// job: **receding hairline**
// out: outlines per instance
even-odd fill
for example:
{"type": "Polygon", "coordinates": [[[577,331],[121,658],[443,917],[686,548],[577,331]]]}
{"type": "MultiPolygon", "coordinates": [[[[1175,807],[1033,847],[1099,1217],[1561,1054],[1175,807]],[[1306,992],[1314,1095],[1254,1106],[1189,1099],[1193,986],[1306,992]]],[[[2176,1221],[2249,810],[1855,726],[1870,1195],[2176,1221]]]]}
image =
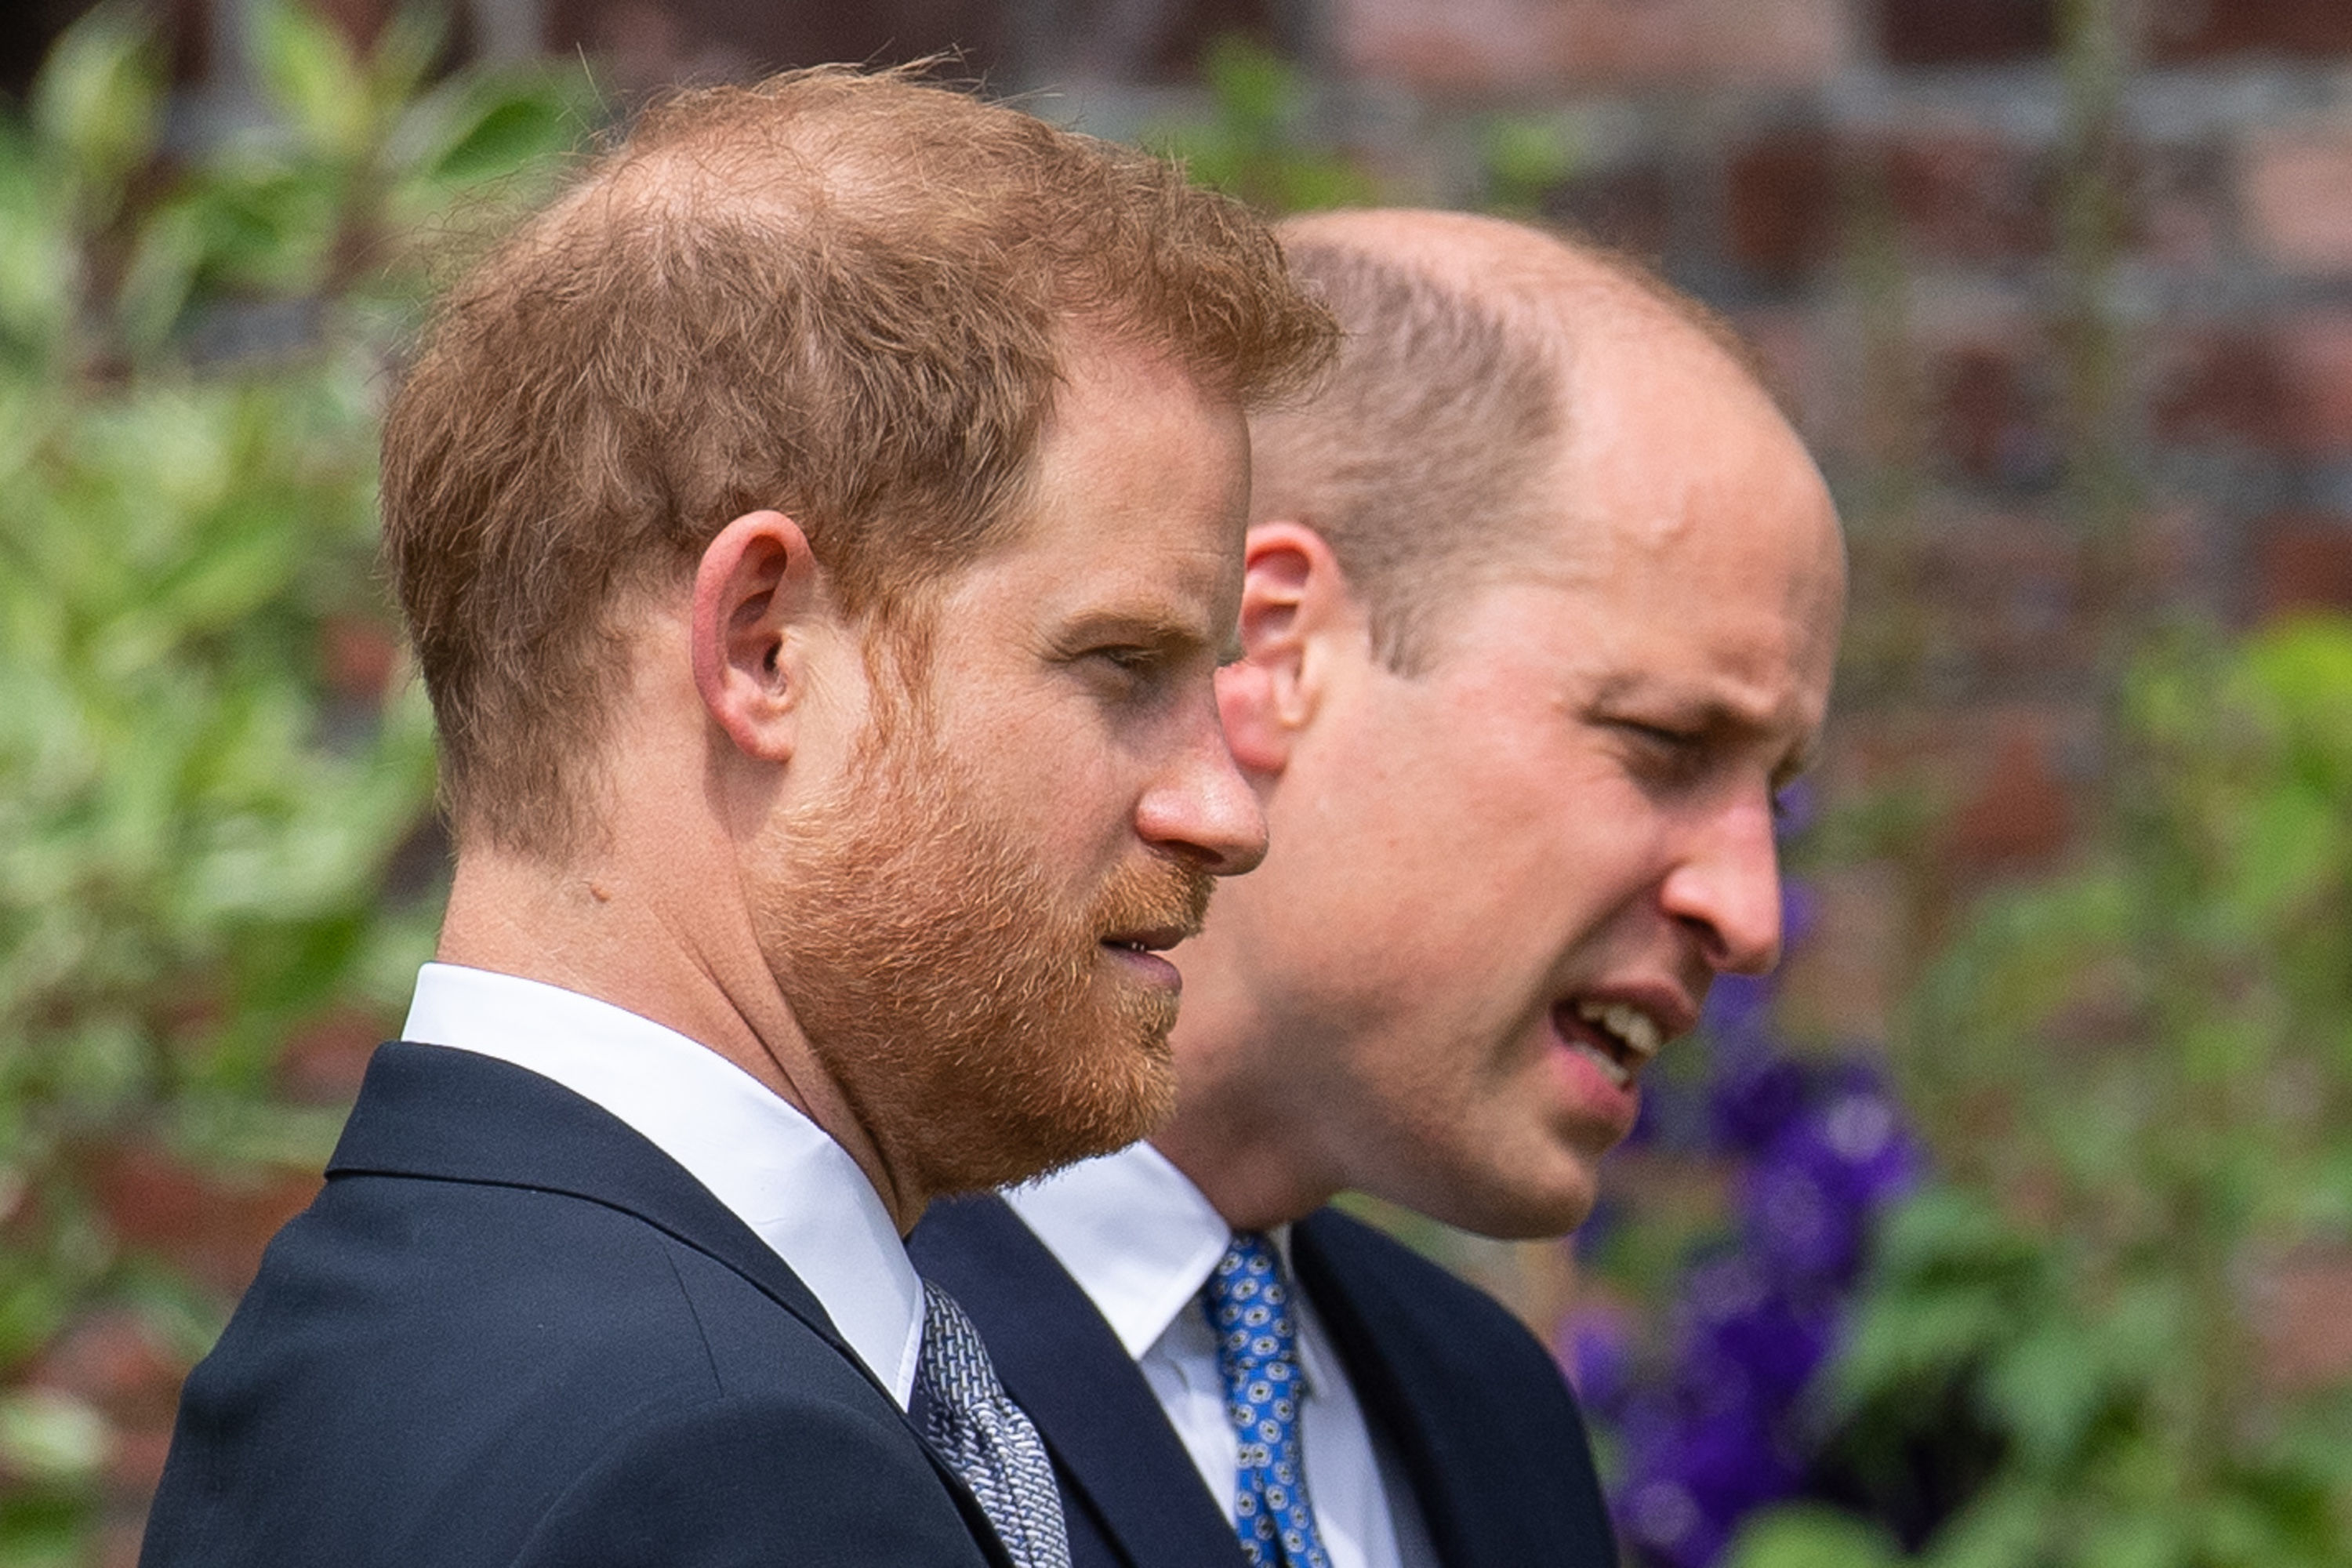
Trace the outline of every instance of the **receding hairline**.
{"type": "Polygon", "coordinates": [[[1754,347],[1717,312],[1670,285],[1636,258],[1579,236],[1516,220],[1441,209],[1344,208],[1299,215],[1279,221],[1275,231],[1287,250],[1328,247],[1373,258],[1470,300],[1504,318],[1513,330],[1534,334],[1565,365],[1593,340],[1677,329],[1706,344],[1786,417],[1784,404],[1754,347]]]}

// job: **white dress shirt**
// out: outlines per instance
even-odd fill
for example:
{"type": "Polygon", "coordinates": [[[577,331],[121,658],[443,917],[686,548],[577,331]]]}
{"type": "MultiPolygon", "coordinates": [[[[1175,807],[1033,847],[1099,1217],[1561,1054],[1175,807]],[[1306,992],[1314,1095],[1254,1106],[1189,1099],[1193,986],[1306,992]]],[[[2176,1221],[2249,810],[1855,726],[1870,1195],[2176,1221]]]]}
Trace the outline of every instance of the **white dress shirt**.
{"type": "Polygon", "coordinates": [[[609,1004],[552,985],[472,968],[429,963],[421,970],[402,1038],[491,1056],[551,1079],[616,1116],[681,1166],[776,1252],[814,1296],[847,1343],[904,1408],[911,1397],[921,1339],[923,1291],[895,1226],[866,1175],[844,1149],[803,1114],[718,1053],[674,1031],[609,1004]]]}
{"type": "MultiPolygon", "coordinates": [[[[1005,1197],[1097,1306],[1139,1369],[1228,1520],[1234,1519],[1238,1439],[1230,1424],[1213,1334],[1200,1304],[1202,1289],[1233,1237],[1229,1226],[1187,1177],[1147,1142],[1009,1191],[1005,1197]]],[[[1300,1368],[1307,1386],[1301,1411],[1300,1440],[1309,1500],[1333,1568],[1434,1568],[1435,1560],[1408,1484],[1372,1436],[1336,1349],[1293,1276],[1300,1368]]],[[[1289,1226],[1272,1233],[1287,1268],[1289,1226]]]]}

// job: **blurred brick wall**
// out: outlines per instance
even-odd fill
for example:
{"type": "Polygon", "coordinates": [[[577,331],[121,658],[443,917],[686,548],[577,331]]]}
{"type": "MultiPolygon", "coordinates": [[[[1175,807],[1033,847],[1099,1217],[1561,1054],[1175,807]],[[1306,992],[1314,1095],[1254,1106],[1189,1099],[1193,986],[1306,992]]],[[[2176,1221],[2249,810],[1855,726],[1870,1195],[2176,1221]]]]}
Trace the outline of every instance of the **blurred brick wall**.
{"type": "MultiPolygon", "coordinates": [[[[1860,660],[1901,664],[1902,680],[1848,683],[1832,770],[1854,778],[1930,763],[1945,792],[1937,841],[1956,881],[2043,863],[2063,850],[2096,758],[2086,742],[2095,608],[2122,589],[2248,623],[2305,605],[2352,608],[2352,5],[2346,0],[2160,0],[2149,11],[2109,162],[2123,239],[2111,283],[2123,380],[2115,426],[2136,490],[2121,550],[2092,551],[2063,481],[2071,378],[2067,272],[2055,259],[2069,108],[2052,0],[1013,0],[766,5],[743,0],[548,0],[535,12],[551,49],[607,48],[633,84],[834,56],[906,58],[954,45],[1004,86],[1073,85],[1091,127],[1116,135],[1168,110],[1205,40],[1238,27],[1303,57],[1319,87],[1313,119],[1405,202],[1475,205],[1495,194],[1485,149],[1498,125],[1535,126],[1556,140],[1569,173],[1533,194],[1543,213],[1649,258],[1754,335],[1841,493],[1866,565],[1854,637],[1860,660]]],[[[229,1295],[250,1275],[262,1238],[308,1194],[307,1183],[230,1184],[148,1154],[113,1154],[95,1175],[118,1224],[229,1295]]],[[[159,1463],[179,1365],[126,1317],[92,1321],[52,1347],[33,1378],[90,1397],[123,1429],[111,1560],[131,1562],[142,1498],[159,1463]]],[[[1877,869],[1826,881],[1822,949],[1796,986],[1823,1028],[1867,1037],[1882,1026],[1898,889],[1877,869]]],[[[2274,1289],[2281,1366],[2352,1364],[2352,1346],[2304,1322],[2352,1276],[2325,1258],[2274,1289]]],[[[347,1095],[372,1026],[305,1041],[288,1066],[297,1098],[347,1095]]],[[[156,0],[177,25],[184,73],[198,75],[221,0],[156,0]]],[[[381,23],[386,0],[320,0],[362,37],[381,23]]],[[[37,0],[19,27],[59,26],[77,0],[37,0]]],[[[0,27],[0,61],[32,47],[0,27]]]]}

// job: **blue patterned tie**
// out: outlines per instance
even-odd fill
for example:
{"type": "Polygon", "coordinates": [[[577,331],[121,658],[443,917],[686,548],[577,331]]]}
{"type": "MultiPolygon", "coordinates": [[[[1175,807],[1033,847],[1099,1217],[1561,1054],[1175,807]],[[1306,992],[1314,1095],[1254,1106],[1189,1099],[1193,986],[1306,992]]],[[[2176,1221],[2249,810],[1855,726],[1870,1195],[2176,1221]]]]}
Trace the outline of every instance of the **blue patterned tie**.
{"type": "Polygon", "coordinates": [[[1295,1321],[1276,1247],[1263,1233],[1239,1233],[1215,1268],[1203,1304],[1217,1342],[1218,1363],[1228,1394],[1227,1413],[1239,1438],[1236,1532],[1252,1568],[1329,1568],[1307,1496],[1298,1418],[1306,1389],[1297,1361],[1295,1321]]]}
{"type": "Polygon", "coordinates": [[[1069,1568],[1070,1555],[1059,1495],[1047,1452],[1029,1418],[1009,1397],[996,1376],[976,1330],[948,1293],[926,1280],[924,1339],[918,1364],[919,1420],[927,1438],[967,1484],[1017,1568],[1069,1568]]]}

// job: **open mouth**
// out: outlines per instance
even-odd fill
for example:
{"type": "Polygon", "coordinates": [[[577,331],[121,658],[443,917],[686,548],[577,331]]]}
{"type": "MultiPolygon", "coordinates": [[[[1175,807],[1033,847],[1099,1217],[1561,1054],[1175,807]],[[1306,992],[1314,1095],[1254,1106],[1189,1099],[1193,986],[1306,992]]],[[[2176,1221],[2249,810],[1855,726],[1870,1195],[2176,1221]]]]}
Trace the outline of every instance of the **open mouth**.
{"type": "Polygon", "coordinates": [[[1555,1027],[1564,1040],[1600,1067],[1609,1080],[1621,1089],[1629,1088],[1664,1044],[1666,1032],[1658,1020],[1644,1009],[1626,1002],[1585,1000],[1559,1002],[1553,1008],[1555,1027]]]}
{"type": "Polygon", "coordinates": [[[1171,926],[1106,935],[1100,939],[1100,946],[1140,953],[1157,953],[1174,947],[1196,932],[1187,926],[1171,926]]]}

